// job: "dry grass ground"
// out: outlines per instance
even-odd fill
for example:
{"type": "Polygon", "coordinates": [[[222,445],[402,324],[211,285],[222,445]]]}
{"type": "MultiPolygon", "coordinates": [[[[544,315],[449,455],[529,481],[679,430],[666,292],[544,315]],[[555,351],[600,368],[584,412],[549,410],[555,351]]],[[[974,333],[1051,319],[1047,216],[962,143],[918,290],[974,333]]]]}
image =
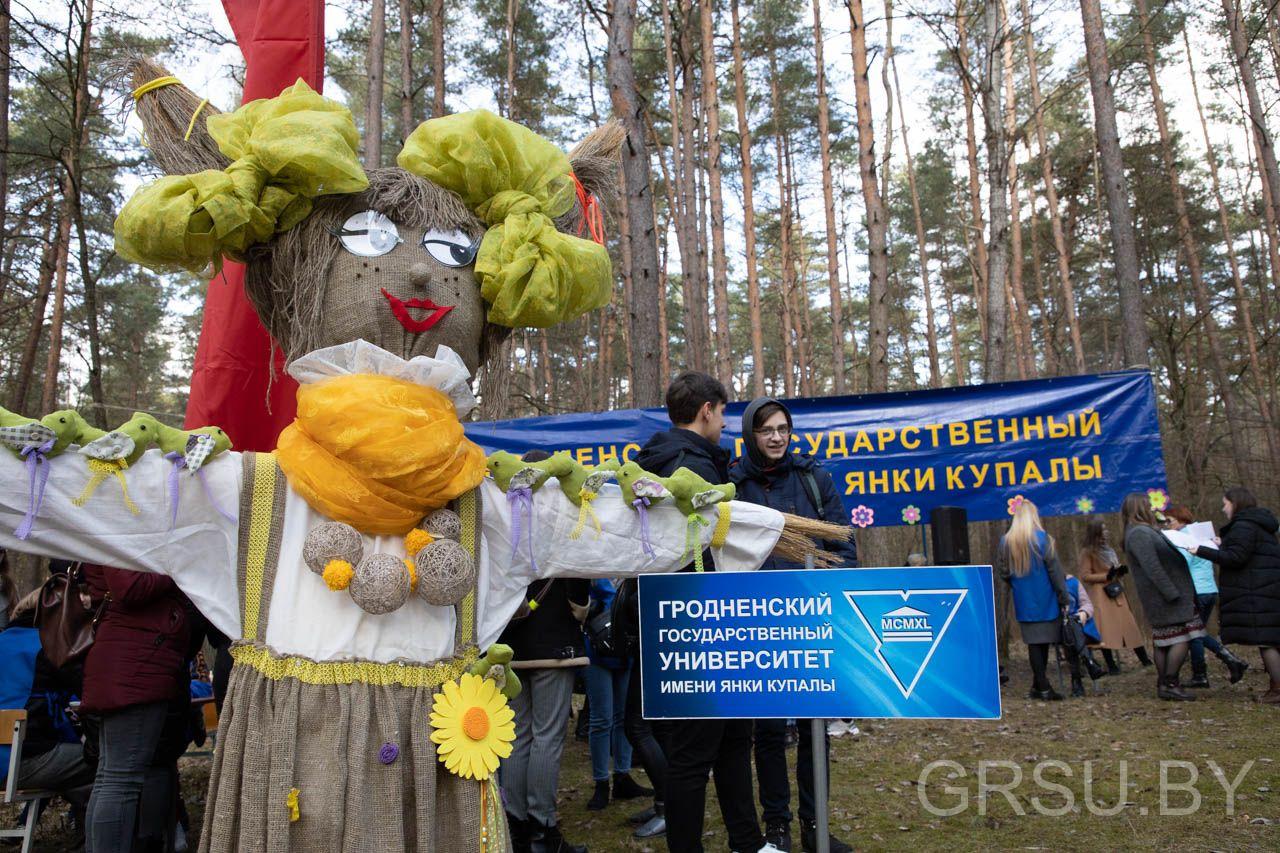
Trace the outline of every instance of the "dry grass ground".
{"type": "MultiPolygon", "coordinates": [[[[1101,680],[1105,693],[1059,703],[1032,702],[1024,698],[1029,675],[1019,649],[1014,652],[1011,683],[1005,688],[1004,719],[996,722],[864,721],[862,738],[833,741],[832,786],[833,829],[861,850],[1167,850],[1190,851],[1280,850],[1280,707],[1259,705],[1251,700],[1266,687],[1256,665],[1241,684],[1229,686],[1219,666],[1210,670],[1214,688],[1199,692],[1200,702],[1180,704],[1161,702],[1154,698],[1154,678],[1127,659],[1123,675],[1101,680]],[[1170,784],[1187,782],[1192,765],[1197,775],[1194,790],[1168,789],[1161,808],[1161,761],[1187,762],[1165,767],[1170,784]],[[979,774],[984,761],[989,786],[1023,777],[1005,796],[997,791],[979,799],[979,774]],[[920,789],[921,772],[934,761],[955,761],[966,775],[948,779],[948,766],[940,766],[920,789]],[[1215,776],[1215,765],[1231,783],[1248,764],[1229,811],[1227,794],[1215,776]],[[1083,800],[1087,766],[1093,798],[1115,814],[1094,815],[1083,800]],[[922,799],[941,809],[965,808],[948,817],[929,813],[922,799]],[[1045,785],[1036,782],[1037,765],[1045,785]]],[[[561,823],[571,838],[589,844],[592,851],[663,851],[665,843],[633,841],[625,818],[644,804],[634,801],[612,804],[603,812],[586,812],[591,784],[587,745],[569,738],[561,783],[561,823]]],[[[184,794],[198,826],[210,759],[197,755],[183,759],[184,794]]],[[[64,851],[68,837],[52,812],[43,818],[37,850],[64,851]]],[[[713,795],[709,800],[705,845],[710,852],[727,849],[713,795]]],[[[16,816],[12,809],[0,807],[0,818],[11,826],[16,816]]]]}

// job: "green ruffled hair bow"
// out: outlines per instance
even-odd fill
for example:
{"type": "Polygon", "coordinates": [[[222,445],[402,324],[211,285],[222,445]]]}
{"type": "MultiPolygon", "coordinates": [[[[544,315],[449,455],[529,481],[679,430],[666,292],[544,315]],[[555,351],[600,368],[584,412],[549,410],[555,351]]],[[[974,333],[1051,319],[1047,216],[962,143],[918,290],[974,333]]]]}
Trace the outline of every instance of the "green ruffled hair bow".
{"type": "MultiPolygon", "coordinates": [[[[251,246],[265,242],[305,220],[319,196],[361,192],[369,183],[357,157],[358,137],[349,109],[318,94],[300,79],[277,97],[249,102],[232,113],[209,117],[207,129],[223,154],[233,161],[228,168],[162,178],[138,190],[116,218],[116,249],[122,257],[158,270],[186,269],[198,273],[227,257],[240,261],[251,246]]],[[[476,255],[475,270],[491,323],[512,327],[549,327],[608,304],[611,291],[611,262],[603,244],[558,231],[553,220],[571,210],[578,191],[567,155],[552,143],[528,129],[481,109],[423,122],[408,138],[397,162],[403,168],[457,194],[488,227],[476,255]]]]}
{"type": "Polygon", "coordinates": [[[569,211],[576,200],[575,182],[567,155],[552,143],[527,128],[481,109],[425,121],[410,135],[396,161],[403,168],[457,194],[469,208],[489,226],[476,255],[475,269],[483,297],[489,304],[488,321],[505,326],[549,327],[608,304],[611,291],[611,262],[604,245],[558,231],[553,220],[569,211]]]}
{"type": "Polygon", "coordinates": [[[241,261],[247,249],[297,225],[311,213],[315,197],[363,191],[369,183],[357,157],[358,135],[348,108],[320,95],[300,79],[277,97],[252,101],[233,112],[209,117],[206,124],[209,134],[232,163],[225,169],[164,177],[139,189],[124,206],[115,222],[116,251],[126,259],[160,270],[185,269],[199,274],[212,262],[218,269],[224,256],[241,261]]]}

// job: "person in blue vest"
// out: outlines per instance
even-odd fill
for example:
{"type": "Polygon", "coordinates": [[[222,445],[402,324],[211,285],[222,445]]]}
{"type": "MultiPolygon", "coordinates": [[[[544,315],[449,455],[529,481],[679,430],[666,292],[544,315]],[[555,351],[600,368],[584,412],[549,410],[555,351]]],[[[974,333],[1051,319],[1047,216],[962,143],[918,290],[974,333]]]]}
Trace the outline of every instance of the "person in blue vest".
{"type": "Polygon", "coordinates": [[[1048,701],[1063,700],[1063,696],[1054,690],[1047,677],[1049,646],[1060,641],[1062,629],[1061,618],[1070,601],[1053,538],[1044,531],[1037,508],[1031,501],[1023,499],[1016,508],[1008,532],[1001,538],[996,561],[1000,577],[1011,585],[1015,614],[1023,640],[1027,646],[1033,677],[1029,698],[1048,701]]]}
{"type": "MultiPolygon", "coordinates": [[[[847,523],[845,511],[831,474],[810,454],[792,451],[793,422],[790,411],[778,400],[764,397],[751,401],[742,416],[743,455],[730,466],[730,480],[737,486],[737,499],[770,507],[780,511],[839,524],[847,523]]],[[[754,725],[754,745],[760,802],[768,841],[780,850],[791,850],[791,798],[786,755],[786,719],[756,720],[754,725]]],[[[802,848],[806,851],[817,850],[813,766],[813,748],[806,721],[798,721],[799,736],[796,768],[802,848]]],[[[857,567],[857,552],[853,542],[824,542],[821,547],[839,555],[841,567],[857,567]]],[[[770,557],[760,569],[804,569],[804,565],[770,557]]],[[[832,835],[829,848],[835,853],[852,850],[849,845],[832,835]]]]}
{"type": "MultiPolygon", "coordinates": [[[[1219,594],[1213,563],[1182,548],[1177,548],[1188,564],[1194,586],[1197,611],[1206,628],[1206,636],[1190,640],[1190,654],[1193,678],[1184,685],[1189,688],[1205,689],[1210,687],[1207,676],[1206,649],[1219,657],[1228,668],[1230,683],[1238,683],[1244,676],[1250,665],[1226,648],[1216,636],[1208,633],[1209,620],[1217,606],[1219,594]]],[[[1164,511],[1167,527],[1173,530],[1179,530],[1195,521],[1194,516],[1186,506],[1174,505],[1164,511]]]]}

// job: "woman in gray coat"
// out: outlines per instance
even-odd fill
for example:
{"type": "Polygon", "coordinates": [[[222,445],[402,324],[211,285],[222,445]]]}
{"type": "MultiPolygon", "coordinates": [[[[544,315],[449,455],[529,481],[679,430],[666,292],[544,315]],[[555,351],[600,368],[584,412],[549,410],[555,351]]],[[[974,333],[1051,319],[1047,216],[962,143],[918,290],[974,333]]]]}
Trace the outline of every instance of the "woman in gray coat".
{"type": "Polygon", "coordinates": [[[1125,548],[1145,614],[1152,627],[1154,654],[1158,677],[1157,696],[1163,700],[1190,701],[1196,697],[1180,688],[1178,673],[1188,654],[1190,640],[1205,636],[1204,624],[1197,612],[1194,585],[1187,563],[1159,529],[1148,496],[1143,493],[1130,493],[1121,506],[1125,548]]]}

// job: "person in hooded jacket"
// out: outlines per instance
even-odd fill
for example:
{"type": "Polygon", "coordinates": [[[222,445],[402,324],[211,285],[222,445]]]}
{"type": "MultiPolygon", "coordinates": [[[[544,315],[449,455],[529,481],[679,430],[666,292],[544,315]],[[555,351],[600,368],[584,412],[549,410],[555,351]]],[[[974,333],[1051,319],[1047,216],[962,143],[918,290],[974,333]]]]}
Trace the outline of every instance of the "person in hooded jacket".
{"type": "MultiPolygon", "coordinates": [[[[671,853],[701,853],[707,780],[713,774],[731,851],[738,853],[774,851],[778,849],[765,841],[755,813],[751,771],[752,721],[699,719],[683,721],[670,729],[665,740],[667,762],[665,799],[667,840],[671,853]]],[[[729,453],[719,445],[728,396],[721,382],[706,374],[690,371],[678,375],[667,388],[666,405],[673,428],[653,435],[634,459],[647,472],[665,477],[684,466],[713,484],[729,483],[729,453]]],[[[715,571],[709,550],[703,554],[704,571],[715,571]]]]}
{"type": "Polygon", "coordinates": [[[1223,498],[1223,511],[1229,520],[1220,531],[1219,548],[1199,547],[1196,554],[1221,566],[1219,612],[1222,643],[1257,645],[1270,680],[1270,689],[1258,699],[1264,703],[1280,705],[1280,545],[1275,534],[1280,524],[1270,510],[1259,506],[1251,492],[1243,487],[1234,487],[1227,490],[1223,498]]]}
{"type": "MultiPolygon", "coordinates": [[[[742,415],[743,455],[730,466],[730,478],[737,488],[737,499],[766,506],[784,512],[839,524],[846,523],[845,510],[831,475],[812,455],[792,451],[793,422],[790,411],[779,400],[763,397],[752,401],[742,415]]],[[[786,757],[786,719],[755,720],[754,729],[756,769],[767,841],[782,850],[791,850],[791,796],[786,757]]],[[[799,737],[796,767],[802,847],[806,851],[817,850],[812,740],[807,734],[807,721],[798,721],[799,737]]],[[[841,567],[857,567],[856,546],[851,542],[822,542],[823,548],[839,555],[841,567]]],[[[804,569],[804,565],[770,557],[760,569],[804,569]]],[[[853,849],[832,835],[829,848],[836,853],[853,849]]]]}

